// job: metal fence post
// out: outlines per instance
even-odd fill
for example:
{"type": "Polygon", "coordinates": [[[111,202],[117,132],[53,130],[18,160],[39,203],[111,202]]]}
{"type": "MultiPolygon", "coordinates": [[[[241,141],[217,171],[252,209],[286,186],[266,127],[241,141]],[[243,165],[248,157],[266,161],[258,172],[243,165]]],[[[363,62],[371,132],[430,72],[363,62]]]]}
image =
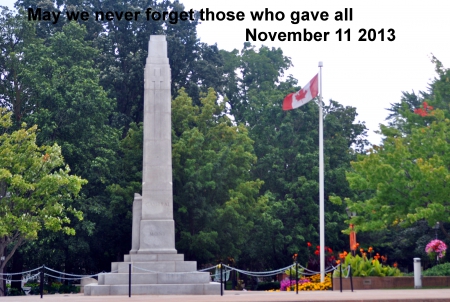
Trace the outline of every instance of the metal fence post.
{"type": "Polygon", "coordinates": [[[298,294],[298,262],[296,259],[296,294],[298,294]]]}
{"type": "Polygon", "coordinates": [[[331,291],[335,290],[334,289],[334,283],[333,279],[335,279],[333,277],[334,273],[334,269],[331,273],[331,291]]]}
{"type": "Polygon", "coordinates": [[[41,269],[40,276],[40,294],[42,300],[43,297],[44,281],[44,272],[45,266],[43,265],[41,269]]]}
{"type": "Polygon", "coordinates": [[[352,270],[351,265],[349,265],[349,269],[350,279],[351,290],[353,293],[353,289],[352,274],[352,270]]]}
{"type": "Polygon", "coordinates": [[[220,263],[220,284],[221,292],[221,296],[223,296],[223,265],[224,264],[220,263]]]}
{"type": "Polygon", "coordinates": [[[342,264],[340,264],[340,292],[342,292],[342,264]]]}
{"type": "Polygon", "coordinates": [[[131,272],[132,268],[131,265],[132,265],[130,262],[129,267],[129,296],[131,299],[131,272]]]}

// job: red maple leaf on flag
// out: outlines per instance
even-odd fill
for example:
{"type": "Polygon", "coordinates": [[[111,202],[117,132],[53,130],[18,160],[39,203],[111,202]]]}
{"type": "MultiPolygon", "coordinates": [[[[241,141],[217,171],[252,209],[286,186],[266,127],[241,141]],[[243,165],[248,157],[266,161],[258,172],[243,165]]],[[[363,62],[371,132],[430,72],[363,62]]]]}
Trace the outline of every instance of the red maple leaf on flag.
{"type": "Polygon", "coordinates": [[[307,93],[306,91],[302,89],[303,90],[301,90],[297,93],[296,93],[295,98],[298,102],[299,101],[304,98],[305,98],[305,97],[307,93]]]}

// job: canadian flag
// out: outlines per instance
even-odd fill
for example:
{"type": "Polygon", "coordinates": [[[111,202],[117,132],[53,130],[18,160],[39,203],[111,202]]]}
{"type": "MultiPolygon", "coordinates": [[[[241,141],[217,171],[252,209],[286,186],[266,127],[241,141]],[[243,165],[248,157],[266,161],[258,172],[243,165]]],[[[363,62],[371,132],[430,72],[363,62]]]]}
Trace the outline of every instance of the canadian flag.
{"type": "Polygon", "coordinates": [[[292,93],[286,96],[283,102],[283,110],[289,110],[297,108],[307,103],[313,99],[318,95],[318,74],[316,74],[309,83],[296,93],[292,93]]]}

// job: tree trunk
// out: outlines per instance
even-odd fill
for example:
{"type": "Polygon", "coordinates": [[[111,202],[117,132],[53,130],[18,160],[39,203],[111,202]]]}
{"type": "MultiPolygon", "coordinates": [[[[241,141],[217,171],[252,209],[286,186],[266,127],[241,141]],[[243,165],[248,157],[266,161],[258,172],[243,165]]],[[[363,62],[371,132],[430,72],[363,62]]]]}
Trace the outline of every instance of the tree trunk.
{"type": "Polygon", "coordinates": [[[448,239],[450,239],[450,235],[444,227],[443,222],[439,222],[439,225],[441,230],[448,239]]]}
{"type": "MultiPolygon", "coordinates": [[[[15,273],[19,273],[23,271],[23,266],[24,262],[23,255],[19,252],[18,251],[12,261],[12,263],[11,272],[15,273]]],[[[18,274],[16,275],[12,275],[11,281],[11,289],[15,288],[18,292],[22,293],[22,274],[18,274]]]]}
{"type": "Polygon", "coordinates": [[[0,283],[0,296],[5,296],[6,294],[5,295],[6,283],[5,276],[3,274],[4,269],[3,264],[4,263],[1,263],[0,270],[1,277],[2,279],[0,283]]]}

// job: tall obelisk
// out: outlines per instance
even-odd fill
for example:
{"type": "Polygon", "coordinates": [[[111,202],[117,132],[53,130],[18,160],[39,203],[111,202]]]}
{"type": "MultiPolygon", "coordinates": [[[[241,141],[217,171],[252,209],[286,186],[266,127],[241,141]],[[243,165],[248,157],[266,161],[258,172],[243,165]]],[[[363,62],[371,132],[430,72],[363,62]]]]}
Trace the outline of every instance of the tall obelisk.
{"type": "Polygon", "coordinates": [[[131,290],[132,294],[147,295],[210,295],[219,293],[221,287],[219,283],[211,282],[209,272],[197,272],[197,261],[184,261],[184,254],[177,254],[175,247],[175,232],[173,216],[172,171],[171,132],[171,111],[170,70],[165,36],[150,36],[148,56],[144,72],[144,134],[142,196],[136,193],[133,204],[132,248],[129,255],[124,255],[124,262],[112,262],[111,267],[111,273],[98,275],[98,284],[91,284],[84,287],[85,295],[99,296],[104,295],[129,295],[131,290]]]}
{"type": "Polygon", "coordinates": [[[171,129],[171,76],[169,62],[167,55],[167,43],[164,35],[151,35],[148,46],[148,54],[144,74],[144,130],[143,153],[142,199],[137,193],[133,206],[133,224],[132,249],[129,253],[177,253],[175,246],[175,230],[173,216],[171,129]]]}

